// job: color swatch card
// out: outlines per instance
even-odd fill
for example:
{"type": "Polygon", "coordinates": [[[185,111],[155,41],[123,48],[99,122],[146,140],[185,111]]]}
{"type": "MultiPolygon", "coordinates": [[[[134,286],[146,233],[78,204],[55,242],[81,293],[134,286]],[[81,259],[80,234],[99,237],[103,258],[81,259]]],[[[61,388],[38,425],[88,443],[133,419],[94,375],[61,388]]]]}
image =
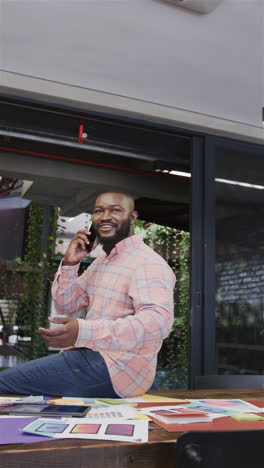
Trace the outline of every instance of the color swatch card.
{"type": "Polygon", "coordinates": [[[140,410],[145,413],[144,414],[148,415],[152,419],[157,419],[167,424],[183,424],[203,422],[212,422],[212,415],[202,411],[199,411],[187,408],[180,408],[176,406],[168,406],[166,407],[162,406],[158,407],[154,407],[140,410]]]}
{"type": "Polygon", "coordinates": [[[0,406],[2,407],[11,405],[17,403],[43,403],[43,396],[30,396],[26,397],[0,397],[0,406]]]}
{"type": "Polygon", "coordinates": [[[192,402],[188,405],[183,407],[188,408],[189,408],[196,411],[203,411],[210,415],[212,419],[220,418],[222,417],[229,416],[230,413],[231,412],[225,409],[211,406],[203,404],[203,403],[196,402],[192,402]]]}
{"type": "Polygon", "coordinates": [[[92,406],[90,405],[98,404],[98,401],[94,398],[75,397],[62,397],[62,398],[54,400],[52,400],[56,402],[56,404],[61,404],[66,405],[64,404],[75,405],[87,405],[92,406]]]}
{"type": "Polygon", "coordinates": [[[19,403],[23,401],[23,398],[15,397],[0,397],[0,408],[5,408],[3,407],[11,405],[15,403],[19,403]]]}
{"type": "Polygon", "coordinates": [[[184,424],[201,422],[205,423],[220,418],[222,418],[236,414],[258,413],[263,411],[261,409],[247,402],[241,400],[227,399],[224,400],[208,399],[202,400],[190,400],[190,403],[185,405],[167,406],[156,406],[145,408],[137,409],[137,411],[149,416],[151,418],[156,422],[160,421],[168,425],[184,424]],[[181,410],[189,411],[202,412],[206,415],[207,419],[206,418],[198,420],[194,417],[193,419],[187,419],[186,415],[184,419],[179,417],[181,410]]]}
{"type": "Polygon", "coordinates": [[[237,399],[205,399],[201,400],[190,400],[190,405],[188,407],[199,410],[208,412],[210,410],[211,412],[220,414],[221,412],[227,415],[238,412],[238,413],[257,412],[261,412],[259,408],[245,401],[237,399]]]}
{"type": "Polygon", "coordinates": [[[230,416],[231,417],[239,421],[264,421],[264,417],[253,413],[231,413],[230,416]]]}
{"type": "Polygon", "coordinates": [[[134,409],[128,406],[119,405],[121,406],[109,407],[92,407],[85,417],[85,419],[90,421],[92,420],[103,419],[107,419],[111,420],[116,419],[133,419],[136,417],[136,413],[134,409]]]}
{"type": "MultiPolygon", "coordinates": [[[[136,417],[136,413],[135,413],[134,409],[127,405],[120,405],[113,407],[112,405],[98,404],[89,403],[89,407],[91,405],[90,411],[84,416],[86,420],[109,419],[132,419],[136,417]]],[[[59,402],[66,402],[66,405],[78,404],[82,406],[87,406],[89,401],[93,401],[90,399],[73,399],[75,398],[68,399],[64,398],[60,400],[53,400],[59,402]]],[[[63,403],[59,403],[60,406],[63,403]]]]}
{"type": "MultiPolygon", "coordinates": [[[[89,420],[102,419],[135,419],[137,416],[134,409],[126,401],[126,404],[115,404],[113,408],[113,404],[104,403],[100,400],[97,400],[92,398],[63,397],[63,398],[54,400],[49,402],[49,404],[56,404],[63,405],[61,404],[72,405],[76,405],[92,406],[88,414],[84,417],[89,420]]],[[[116,399],[117,403],[120,399],[116,399]]]]}
{"type": "Polygon", "coordinates": [[[113,399],[115,398],[99,398],[98,401],[107,405],[108,406],[124,405],[128,405],[130,402],[128,400],[119,398],[113,399]]]}
{"type": "Polygon", "coordinates": [[[110,406],[105,404],[94,398],[73,397],[63,397],[58,399],[54,399],[51,401],[49,401],[49,404],[64,405],[81,405],[88,406],[97,407],[110,406]]]}
{"type": "Polygon", "coordinates": [[[189,404],[183,405],[178,406],[178,409],[183,408],[189,409],[197,411],[201,411],[205,412],[210,415],[211,419],[215,419],[228,416],[232,413],[239,413],[256,412],[258,413],[262,411],[261,409],[247,402],[241,400],[229,399],[225,399],[221,400],[217,399],[211,399],[195,400],[191,399],[189,404]]]}
{"type": "Polygon", "coordinates": [[[41,418],[24,427],[23,432],[50,437],[57,438],[94,439],[144,443],[148,441],[148,421],[141,420],[133,421],[113,421],[115,422],[99,420],[92,422],[88,422],[86,419],[74,418],[69,419],[65,418],[58,420],[52,420],[41,418]]]}
{"type": "Polygon", "coordinates": [[[143,394],[143,395],[139,397],[135,397],[124,399],[122,400],[134,405],[135,404],[147,403],[152,404],[159,404],[157,403],[164,404],[185,404],[189,402],[189,400],[182,399],[172,398],[156,395],[147,394],[143,394]]]}
{"type": "Polygon", "coordinates": [[[143,401],[151,403],[155,402],[156,403],[162,403],[175,404],[176,402],[181,404],[188,403],[189,400],[182,399],[172,398],[156,395],[147,394],[143,394],[142,397],[143,401]]]}

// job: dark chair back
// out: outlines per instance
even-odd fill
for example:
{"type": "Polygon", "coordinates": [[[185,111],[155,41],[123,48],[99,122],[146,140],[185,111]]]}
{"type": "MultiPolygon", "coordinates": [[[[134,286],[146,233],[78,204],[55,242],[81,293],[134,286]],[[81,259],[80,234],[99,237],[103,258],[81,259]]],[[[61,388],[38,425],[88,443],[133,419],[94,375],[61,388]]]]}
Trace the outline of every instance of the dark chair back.
{"type": "Polygon", "coordinates": [[[263,468],[264,464],[263,456],[264,438],[264,430],[244,430],[240,431],[194,431],[183,433],[178,439],[176,443],[176,449],[175,468],[263,468]]]}
{"type": "Polygon", "coordinates": [[[205,376],[197,376],[195,379],[195,389],[214,389],[229,388],[233,389],[246,388],[264,388],[264,375],[209,375],[205,376]]]}

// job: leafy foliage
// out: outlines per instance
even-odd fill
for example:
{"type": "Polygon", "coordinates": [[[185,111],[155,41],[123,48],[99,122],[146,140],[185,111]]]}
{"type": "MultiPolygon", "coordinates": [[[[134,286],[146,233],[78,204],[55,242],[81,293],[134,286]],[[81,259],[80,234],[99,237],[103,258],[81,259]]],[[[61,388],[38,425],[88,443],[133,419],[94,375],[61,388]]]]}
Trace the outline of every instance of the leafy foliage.
{"type": "Polygon", "coordinates": [[[47,347],[45,342],[41,337],[39,333],[39,327],[47,327],[48,282],[48,276],[49,272],[52,267],[56,232],[54,232],[56,223],[56,214],[54,214],[53,231],[50,235],[47,251],[42,252],[43,234],[43,228],[44,208],[42,204],[33,202],[30,206],[28,229],[27,230],[27,239],[24,260],[25,273],[24,274],[24,286],[21,301],[21,311],[20,320],[25,334],[31,338],[25,351],[28,358],[32,359],[43,356],[47,354],[47,347]]]}
{"type": "Polygon", "coordinates": [[[167,261],[176,275],[176,284],[174,296],[174,314],[175,318],[171,333],[168,338],[164,340],[163,344],[158,356],[158,363],[157,372],[160,388],[165,389],[172,389],[176,387],[186,386],[188,367],[188,341],[189,307],[189,254],[190,236],[188,232],[178,230],[173,228],[152,224],[145,224],[141,222],[137,224],[137,230],[142,233],[145,238],[145,242],[149,245],[167,261]],[[144,233],[144,225],[146,229],[144,233]]]}
{"type": "MultiPolygon", "coordinates": [[[[26,358],[31,359],[41,357],[47,354],[47,347],[45,342],[41,337],[39,333],[39,327],[46,327],[49,301],[49,284],[53,276],[53,271],[57,269],[57,264],[54,257],[54,249],[56,240],[57,218],[57,210],[54,210],[50,219],[51,223],[51,230],[48,241],[48,245],[45,251],[43,251],[43,232],[44,206],[38,203],[32,202],[30,206],[24,259],[19,258],[15,258],[11,275],[11,279],[6,279],[3,283],[8,285],[8,291],[4,292],[5,296],[12,305],[11,300],[19,303],[19,307],[16,311],[16,322],[19,328],[19,335],[22,336],[30,337],[30,341],[24,342],[23,349],[26,358]],[[15,291],[11,285],[16,285],[15,291]]],[[[10,323],[14,320],[14,315],[10,309],[9,318],[10,323]]],[[[4,272],[2,272],[2,281],[3,277],[4,272]]]]}

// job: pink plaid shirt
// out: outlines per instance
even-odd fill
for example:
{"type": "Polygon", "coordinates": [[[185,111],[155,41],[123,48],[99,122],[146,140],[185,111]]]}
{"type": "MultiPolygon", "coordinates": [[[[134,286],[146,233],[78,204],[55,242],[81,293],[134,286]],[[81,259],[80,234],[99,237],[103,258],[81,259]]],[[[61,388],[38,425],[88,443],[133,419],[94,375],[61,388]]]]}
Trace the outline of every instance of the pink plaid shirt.
{"type": "Polygon", "coordinates": [[[141,235],[133,235],[117,243],[108,256],[103,255],[95,259],[85,272],[78,277],[79,265],[73,266],[60,266],[54,280],[53,287],[53,295],[57,312],[64,315],[73,313],[87,306],[89,307],[86,319],[78,319],[79,325],[79,334],[74,347],[87,347],[99,352],[103,357],[107,365],[113,386],[117,394],[122,397],[138,396],[146,392],[154,381],[157,361],[157,354],[161,347],[163,339],[167,337],[171,329],[174,319],[174,312],[173,290],[175,283],[175,276],[168,264],[156,253],[144,243],[141,235]]]}

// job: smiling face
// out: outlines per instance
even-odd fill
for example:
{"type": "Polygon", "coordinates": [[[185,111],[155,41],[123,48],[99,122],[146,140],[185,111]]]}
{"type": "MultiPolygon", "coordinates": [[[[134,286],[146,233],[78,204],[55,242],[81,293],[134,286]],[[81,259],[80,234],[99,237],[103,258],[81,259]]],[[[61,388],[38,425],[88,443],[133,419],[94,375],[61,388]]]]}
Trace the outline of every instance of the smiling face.
{"type": "Polygon", "coordinates": [[[101,195],[97,198],[92,219],[92,222],[99,241],[105,247],[105,250],[110,250],[116,243],[134,234],[134,230],[133,227],[138,215],[134,208],[134,203],[132,198],[122,193],[109,192],[101,195]]]}

